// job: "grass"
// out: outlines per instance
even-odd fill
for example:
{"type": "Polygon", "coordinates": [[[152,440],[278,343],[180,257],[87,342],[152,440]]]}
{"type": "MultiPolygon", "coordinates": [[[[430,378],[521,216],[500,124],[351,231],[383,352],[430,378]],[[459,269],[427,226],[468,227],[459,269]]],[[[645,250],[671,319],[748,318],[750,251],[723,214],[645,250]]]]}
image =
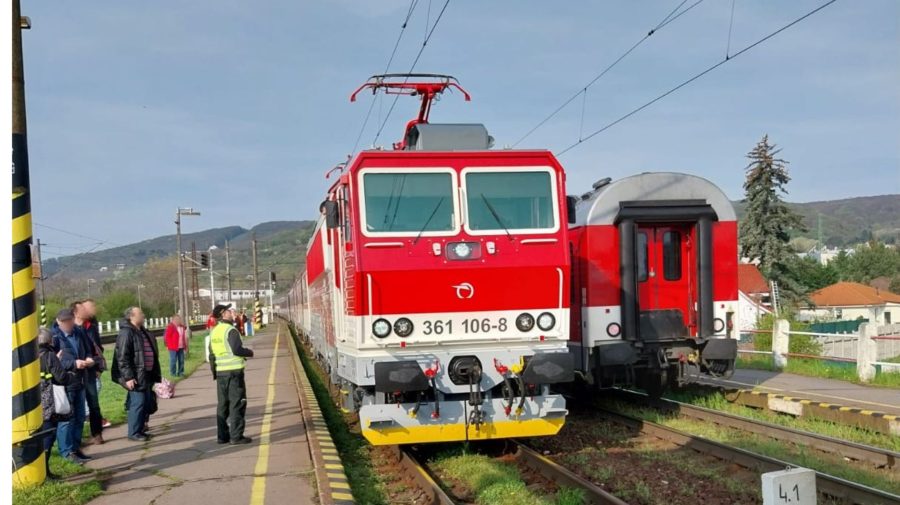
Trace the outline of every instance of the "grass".
{"type": "MultiPolygon", "coordinates": [[[[814,377],[838,380],[866,385],[900,388],[900,373],[893,372],[885,373],[879,370],[871,382],[865,383],[859,380],[856,373],[855,365],[851,363],[843,363],[817,359],[795,358],[789,358],[787,365],[782,371],[795,374],[814,377]]],[[[777,371],[773,364],[770,356],[753,355],[749,356],[739,356],[736,366],[737,368],[773,371],[777,371]]]]}
{"type": "Polygon", "coordinates": [[[386,495],[384,483],[373,466],[370,455],[371,447],[360,434],[351,431],[341,411],[339,411],[331,397],[319,366],[311,360],[304,347],[299,341],[294,325],[288,324],[289,329],[299,352],[300,358],[333,441],[339,453],[356,503],[363,503],[371,505],[387,505],[389,501],[386,495]]]}
{"type": "Polygon", "coordinates": [[[470,490],[475,497],[475,503],[481,505],[581,505],[586,500],[582,490],[571,488],[561,487],[554,496],[542,496],[528,489],[517,469],[514,465],[502,462],[484,455],[464,452],[439,456],[433,463],[434,467],[443,475],[460,483],[470,490]]]}
{"type": "Polygon", "coordinates": [[[880,471],[848,463],[839,457],[831,457],[809,448],[782,442],[766,437],[719,426],[711,423],[666,415],[654,410],[650,410],[614,401],[614,409],[625,414],[657,423],[695,435],[760,454],[786,461],[799,466],[809,468],[841,478],[893,493],[900,493],[900,477],[889,471],[880,471]]]}
{"type": "MultiPolygon", "coordinates": [[[[12,500],[13,505],[78,505],[83,504],[102,493],[102,488],[98,479],[94,478],[80,483],[73,483],[62,481],[47,481],[41,485],[18,489],[13,489],[12,500]]],[[[51,472],[63,478],[67,478],[82,474],[93,473],[89,469],[71,462],[61,457],[55,447],[51,454],[50,464],[51,472]]]]}
{"type": "Polygon", "coordinates": [[[798,417],[765,410],[761,410],[729,402],[722,392],[697,394],[686,392],[669,392],[665,397],[676,401],[757,420],[845,440],[896,451],[900,451],[900,437],[889,435],[847,425],[810,417],[798,417]]]}

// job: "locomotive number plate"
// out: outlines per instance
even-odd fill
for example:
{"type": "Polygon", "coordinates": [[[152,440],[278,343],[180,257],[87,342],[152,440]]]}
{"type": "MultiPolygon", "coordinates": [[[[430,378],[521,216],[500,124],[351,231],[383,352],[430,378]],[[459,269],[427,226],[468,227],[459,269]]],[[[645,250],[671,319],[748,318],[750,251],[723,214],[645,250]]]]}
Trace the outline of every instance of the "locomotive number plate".
{"type": "Polygon", "coordinates": [[[510,326],[508,319],[504,317],[499,318],[467,318],[459,320],[448,319],[444,320],[427,320],[422,323],[422,333],[425,335],[432,335],[453,334],[454,332],[466,334],[480,334],[492,332],[505,332],[509,330],[510,326]]]}

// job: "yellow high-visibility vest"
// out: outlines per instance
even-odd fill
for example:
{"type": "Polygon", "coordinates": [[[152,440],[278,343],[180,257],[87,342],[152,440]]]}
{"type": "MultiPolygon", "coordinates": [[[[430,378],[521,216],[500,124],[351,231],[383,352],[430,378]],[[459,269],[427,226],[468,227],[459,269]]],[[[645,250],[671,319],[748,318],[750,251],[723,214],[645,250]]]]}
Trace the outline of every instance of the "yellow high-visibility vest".
{"type": "Polygon", "coordinates": [[[245,358],[233,354],[230,346],[227,341],[227,335],[233,328],[232,324],[222,321],[220,321],[212,330],[210,334],[210,349],[215,358],[216,372],[240,370],[245,369],[245,358]]]}

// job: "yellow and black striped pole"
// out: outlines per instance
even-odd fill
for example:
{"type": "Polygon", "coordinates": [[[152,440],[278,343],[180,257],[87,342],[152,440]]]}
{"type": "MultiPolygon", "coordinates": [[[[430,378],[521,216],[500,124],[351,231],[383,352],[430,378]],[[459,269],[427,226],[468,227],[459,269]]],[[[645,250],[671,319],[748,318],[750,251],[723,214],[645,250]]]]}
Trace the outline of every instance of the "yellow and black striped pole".
{"type": "Polygon", "coordinates": [[[254,330],[259,330],[262,326],[263,319],[262,316],[262,311],[260,303],[257,298],[254,303],[254,330]]]}
{"type": "Polygon", "coordinates": [[[35,287],[32,275],[32,231],[29,172],[26,133],[23,60],[21,30],[28,27],[27,18],[21,17],[19,0],[12,0],[12,143],[13,149],[12,172],[12,285],[13,293],[12,358],[12,406],[13,486],[18,487],[42,483],[46,477],[42,439],[32,436],[39,431],[43,423],[40,396],[40,374],[36,341],[38,327],[36,310],[35,287]]]}

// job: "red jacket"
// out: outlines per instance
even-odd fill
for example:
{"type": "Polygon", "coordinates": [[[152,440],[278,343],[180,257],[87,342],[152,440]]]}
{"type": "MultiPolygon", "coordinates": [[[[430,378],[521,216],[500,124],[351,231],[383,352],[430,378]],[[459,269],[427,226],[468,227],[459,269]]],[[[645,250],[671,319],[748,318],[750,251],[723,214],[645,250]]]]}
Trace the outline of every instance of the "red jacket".
{"type": "Polygon", "coordinates": [[[185,348],[186,346],[186,342],[184,342],[184,346],[181,347],[179,341],[181,337],[178,330],[176,325],[174,323],[170,323],[167,327],[165,331],[164,338],[166,346],[169,350],[175,351],[181,348],[185,348]]]}

